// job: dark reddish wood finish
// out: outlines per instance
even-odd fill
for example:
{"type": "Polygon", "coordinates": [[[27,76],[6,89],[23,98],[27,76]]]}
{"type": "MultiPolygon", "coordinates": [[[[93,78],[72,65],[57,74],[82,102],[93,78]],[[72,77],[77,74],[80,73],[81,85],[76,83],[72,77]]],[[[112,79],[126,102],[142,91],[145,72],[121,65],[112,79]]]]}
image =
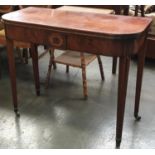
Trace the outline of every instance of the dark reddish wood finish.
{"type": "MultiPolygon", "coordinates": [[[[19,108],[17,107],[17,97],[15,67],[13,55],[13,48],[12,44],[13,40],[26,41],[31,43],[32,51],[32,56],[36,90],[37,95],[39,95],[39,78],[38,65],[36,44],[41,44],[51,46],[54,48],[67,49],[96,54],[114,57],[119,57],[120,61],[119,70],[118,97],[116,134],[116,141],[117,147],[120,145],[122,134],[124,114],[126,94],[127,90],[128,75],[130,56],[135,53],[139,53],[139,60],[138,71],[137,77],[139,77],[137,81],[136,101],[139,102],[140,96],[141,85],[142,79],[143,63],[141,64],[144,60],[143,51],[140,51],[140,47],[145,43],[145,37],[147,33],[151,20],[146,18],[136,17],[109,15],[104,15],[92,13],[83,13],[67,11],[53,10],[52,9],[36,8],[32,7],[15,12],[7,14],[2,17],[4,21],[7,40],[8,55],[10,75],[11,78],[13,101],[15,109],[19,108]]],[[[139,108],[139,103],[137,103],[136,104],[139,108]]]]}
{"type": "Polygon", "coordinates": [[[151,35],[148,35],[147,42],[146,55],[147,58],[155,59],[155,36],[151,35]]]}

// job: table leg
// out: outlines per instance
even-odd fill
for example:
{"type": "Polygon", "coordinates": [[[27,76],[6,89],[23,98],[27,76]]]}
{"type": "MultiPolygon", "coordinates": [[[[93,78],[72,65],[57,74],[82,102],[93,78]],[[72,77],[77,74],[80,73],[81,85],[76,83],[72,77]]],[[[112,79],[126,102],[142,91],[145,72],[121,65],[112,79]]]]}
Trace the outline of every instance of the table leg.
{"type": "Polygon", "coordinates": [[[37,96],[41,95],[40,94],[40,84],[39,75],[38,60],[38,54],[37,45],[33,44],[31,44],[31,50],[30,48],[31,52],[32,60],[33,67],[34,77],[36,92],[37,96]]]}
{"type": "Polygon", "coordinates": [[[128,75],[130,63],[130,58],[128,57],[120,57],[119,60],[119,71],[118,88],[118,93],[117,114],[116,132],[116,148],[119,148],[120,146],[121,141],[122,137],[123,124],[124,116],[125,105],[126,99],[127,87],[128,79],[128,75]]]}
{"type": "Polygon", "coordinates": [[[145,53],[147,44],[147,40],[146,40],[144,45],[142,46],[141,50],[138,55],[138,63],[137,74],[136,87],[135,102],[134,112],[134,116],[137,121],[138,121],[142,118],[138,115],[139,111],[140,97],[141,92],[141,88],[143,75],[143,71],[145,59],[145,53]]]}
{"type": "Polygon", "coordinates": [[[13,44],[13,40],[7,38],[6,40],[7,46],[7,55],[8,59],[9,69],[11,84],[12,94],[14,109],[14,111],[16,115],[17,116],[19,117],[20,115],[18,109],[17,93],[16,77],[15,61],[14,60],[13,44]]]}

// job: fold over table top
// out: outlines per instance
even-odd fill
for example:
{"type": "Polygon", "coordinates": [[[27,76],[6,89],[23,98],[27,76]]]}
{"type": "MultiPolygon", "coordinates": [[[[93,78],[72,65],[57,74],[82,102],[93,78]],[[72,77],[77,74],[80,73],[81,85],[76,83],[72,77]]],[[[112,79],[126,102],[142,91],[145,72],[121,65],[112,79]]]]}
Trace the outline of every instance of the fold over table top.
{"type": "Polygon", "coordinates": [[[58,10],[54,9],[42,8],[33,7],[29,7],[24,9],[9,13],[2,16],[2,18],[6,23],[8,22],[27,25],[28,24],[35,26],[35,25],[43,27],[53,28],[62,30],[66,31],[70,31],[73,33],[88,33],[93,35],[96,34],[104,35],[104,37],[123,38],[136,38],[147,29],[153,19],[141,17],[133,17],[129,16],[115,15],[99,14],[93,13],[77,12],[58,10]]]}

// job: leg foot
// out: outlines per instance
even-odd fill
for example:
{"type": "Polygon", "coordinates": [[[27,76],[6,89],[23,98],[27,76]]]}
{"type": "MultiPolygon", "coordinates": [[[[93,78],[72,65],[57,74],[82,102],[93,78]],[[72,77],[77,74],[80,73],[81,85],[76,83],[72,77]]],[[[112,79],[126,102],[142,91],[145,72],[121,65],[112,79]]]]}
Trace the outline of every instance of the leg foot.
{"type": "Polygon", "coordinates": [[[37,97],[38,96],[40,96],[40,90],[36,90],[37,97]]]}
{"type": "Polygon", "coordinates": [[[16,115],[16,117],[20,117],[20,114],[17,108],[15,108],[14,111],[16,115]]]}
{"type": "Polygon", "coordinates": [[[84,97],[84,100],[87,100],[88,98],[88,96],[86,94],[84,97]]]}
{"type": "Polygon", "coordinates": [[[141,116],[137,116],[139,115],[137,114],[134,115],[136,121],[140,121],[141,120],[141,116]]]}
{"type": "Polygon", "coordinates": [[[122,139],[116,139],[116,149],[119,149],[120,148],[121,140],[122,139]]]}

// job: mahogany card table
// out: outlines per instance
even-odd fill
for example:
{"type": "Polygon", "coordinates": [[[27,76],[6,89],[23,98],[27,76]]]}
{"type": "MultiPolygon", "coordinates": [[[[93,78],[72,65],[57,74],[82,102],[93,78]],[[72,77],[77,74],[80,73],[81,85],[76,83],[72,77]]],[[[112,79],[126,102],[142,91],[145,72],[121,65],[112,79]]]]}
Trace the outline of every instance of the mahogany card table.
{"type": "Polygon", "coordinates": [[[13,47],[13,40],[28,42],[31,44],[31,50],[33,67],[35,83],[36,93],[38,95],[40,95],[39,73],[38,66],[38,58],[37,45],[46,45],[52,48],[73,50],[81,52],[87,52],[89,53],[119,58],[118,88],[117,110],[116,125],[116,147],[119,147],[121,142],[123,126],[124,114],[126,99],[127,88],[129,68],[130,64],[130,58],[132,54],[138,54],[137,77],[135,99],[135,104],[134,115],[137,121],[141,118],[138,114],[143,71],[144,64],[145,52],[146,38],[151,21],[151,19],[147,18],[139,17],[135,17],[116,15],[109,15],[92,13],[67,11],[44,8],[29,7],[24,9],[6,14],[2,16],[4,22],[7,44],[7,52],[8,58],[12,92],[14,109],[15,113],[19,116],[18,109],[17,91],[16,82],[16,74],[14,58],[13,47]]]}

